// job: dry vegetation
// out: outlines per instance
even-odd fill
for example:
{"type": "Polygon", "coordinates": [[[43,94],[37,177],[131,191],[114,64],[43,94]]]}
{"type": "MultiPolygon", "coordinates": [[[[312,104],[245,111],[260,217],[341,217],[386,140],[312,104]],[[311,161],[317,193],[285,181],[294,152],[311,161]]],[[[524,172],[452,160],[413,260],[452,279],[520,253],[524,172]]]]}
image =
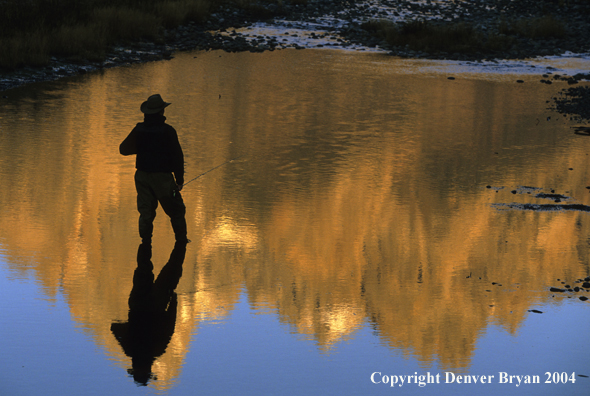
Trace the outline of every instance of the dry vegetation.
{"type": "Polygon", "coordinates": [[[425,21],[415,21],[397,24],[387,20],[379,20],[375,21],[369,21],[361,26],[364,30],[385,40],[388,44],[396,46],[407,46],[412,49],[423,51],[466,52],[478,44],[480,39],[478,34],[472,26],[464,23],[460,23],[449,25],[437,25],[433,23],[425,21]]]}
{"type": "Polygon", "coordinates": [[[163,28],[174,27],[189,21],[203,21],[215,6],[224,1],[214,0],[3,0],[2,4],[3,22],[0,26],[0,68],[12,69],[25,65],[37,66],[47,64],[51,56],[56,55],[97,60],[103,58],[109,46],[122,40],[132,41],[144,38],[155,40],[160,36],[163,28]]]}
{"type": "Polygon", "coordinates": [[[565,24],[551,15],[546,15],[546,16],[528,19],[504,19],[500,21],[499,27],[499,31],[501,34],[512,35],[517,35],[534,39],[539,38],[562,38],[565,34],[565,24]]]}
{"type": "MultiPolygon", "coordinates": [[[[64,56],[73,61],[85,59],[97,61],[104,58],[110,46],[122,42],[132,42],[144,39],[163,43],[163,30],[181,25],[190,21],[203,22],[218,8],[230,3],[243,9],[250,17],[262,19],[272,16],[272,12],[260,2],[282,5],[285,0],[0,0],[0,69],[14,69],[26,65],[37,66],[46,65],[52,56],[64,56]]],[[[563,37],[566,33],[565,23],[552,15],[534,18],[505,18],[498,21],[494,33],[484,33],[468,23],[460,22],[445,24],[429,21],[416,21],[398,24],[388,20],[374,20],[361,25],[366,31],[391,45],[432,53],[463,53],[505,51],[511,48],[517,39],[525,38],[535,40],[563,37]]],[[[309,0],[289,0],[290,4],[306,5],[309,0]]]]}
{"type": "Polygon", "coordinates": [[[371,34],[380,38],[391,45],[407,47],[413,50],[434,53],[446,52],[451,53],[470,53],[480,51],[504,51],[510,48],[516,38],[523,37],[534,39],[559,38],[565,36],[565,24],[551,15],[542,17],[525,19],[504,19],[499,21],[497,33],[486,34],[476,29],[470,24],[463,22],[444,24],[427,21],[415,21],[397,24],[387,20],[374,20],[363,24],[362,28],[371,34]]]}

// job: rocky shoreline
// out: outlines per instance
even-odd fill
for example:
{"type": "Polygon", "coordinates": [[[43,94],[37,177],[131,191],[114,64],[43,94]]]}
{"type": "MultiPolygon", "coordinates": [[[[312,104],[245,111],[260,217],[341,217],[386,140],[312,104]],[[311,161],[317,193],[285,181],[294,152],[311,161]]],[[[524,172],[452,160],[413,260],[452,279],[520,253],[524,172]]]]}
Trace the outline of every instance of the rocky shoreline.
{"type": "MultiPolygon", "coordinates": [[[[556,279],[561,283],[560,287],[550,287],[549,291],[553,293],[567,293],[567,292],[571,293],[569,297],[577,296],[574,293],[582,292],[581,293],[590,291],[590,276],[582,279],[577,279],[573,284],[581,284],[578,286],[572,286],[565,281],[560,279],[556,279]]],[[[578,296],[578,299],[582,301],[588,301],[588,296],[578,296]]]]}
{"type": "MultiPolygon", "coordinates": [[[[54,57],[46,67],[26,67],[10,72],[0,72],[0,92],[30,83],[53,80],[101,69],[158,60],[171,59],[175,52],[193,50],[213,50],[262,52],[288,48],[300,49],[322,47],[346,48],[357,47],[373,48],[396,57],[413,58],[444,59],[476,62],[485,60],[504,59],[522,59],[542,56],[563,54],[567,51],[577,54],[590,53],[590,1],[584,0],[553,1],[549,0],[471,0],[452,2],[393,0],[370,0],[363,2],[351,2],[344,0],[309,0],[304,4],[292,3],[286,0],[280,5],[262,2],[245,9],[232,6],[227,6],[211,15],[208,21],[203,24],[190,23],[164,32],[163,36],[156,42],[141,42],[124,44],[111,48],[104,61],[76,61],[54,57]],[[505,51],[479,52],[464,54],[426,53],[389,45],[363,29],[363,23],[377,19],[384,19],[402,22],[419,19],[432,21],[438,24],[464,22],[473,26],[485,35],[498,34],[501,22],[507,18],[530,18],[539,17],[547,14],[558,15],[567,28],[564,37],[547,39],[515,38],[512,47],[505,51]],[[273,34],[253,36],[246,34],[247,29],[257,23],[284,28],[300,26],[299,40],[291,41],[273,34]],[[301,34],[306,35],[305,40],[301,40],[301,34]]],[[[571,84],[590,79],[590,73],[563,77],[571,84]]],[[[564,106],[557,106],[558,111],[569,110],[564,106]]],[[[589,95],[579,89],[575,94],[589,95]]],[[[586,112],[582,118],[589,120],[586,112]]]]}
{"type": "MultiPolygon", "coordinates": [[[[559,96],[554,98],[554,105],[553,109],[559,113],[571,117],[577,121],[584,122],[590,122],[590,86],[585,85],[567,88],[560,91],[559,96]]],[[[590,128],[586,127],[578,127],[575,133],[582,135],[590,135],[590,128]]],[[[589,79],[587,75],[585,79],[589,79]]]]}

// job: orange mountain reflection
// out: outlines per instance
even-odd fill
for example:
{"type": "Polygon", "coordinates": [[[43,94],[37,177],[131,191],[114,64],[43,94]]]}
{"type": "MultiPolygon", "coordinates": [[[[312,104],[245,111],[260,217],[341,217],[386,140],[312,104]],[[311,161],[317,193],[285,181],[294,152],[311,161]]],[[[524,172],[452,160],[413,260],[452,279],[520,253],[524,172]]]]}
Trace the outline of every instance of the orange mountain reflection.
{"type": "MultiPolygon", "coordinates": [[[[138,105],[148,94],[139,73],[172,104],[168,121],[178,129],[187,162],[187,179],[243,153],[248,155],[189,185],[184,192],[190,240],[179,285],[175,330],[165,352],[155,362],[156,388],[170,388],[178,376],[195,334],[204,322],[225,320],[245,292],[251,306],[262,312],[275,314],[295,332],[315,340],[322,351],[330,351],[363,327],[371,326],[388,348],[399,349],[429,367],[434,364],[459,370],[468,368],[479,336],[492,324],[514,334],[533,304],[562,298],[545,292],[560,279],[574,280],[588,275],[586,238],[590,224],[586,213],[503,211],[492,207],[493,202],[534,201],[533,195],[511,193],[519,184],[555,189],[588,204],[586,155],[562,125],[535,122],[545,111],[544,98],[551,94],[546,85],[518,87],[505,81],[471,80],[449,82],[444,77],[397,74],[364,56],[342,68],[342,62],[326,63],[321,52],[307,51],[307,63],[322,63],[320,70],[302,67],[302,53],[287,50],[280,54],[231,54],[228,59],[202,53],[197,61],[187,55],[171,62],[119,69],[52,86],[37,96],[34,88],[18,90],[16,99],[0,111],[8,138],[0,146],[1,246],[12,269],[36,278],[50,297],[62,292],[76,321],[123,369],[132,365],[109,329],[113,321],[126,321],[138,241],[132,159],[118,157],[117,146],[139,119],[138,105]],[[112,103],[113,92],[119,93],[120,103],[112,103]]],[[[157,272],[163,267],[174,244],[167,218],[160,209],[155,226],[153,260],[157,272]]]]}

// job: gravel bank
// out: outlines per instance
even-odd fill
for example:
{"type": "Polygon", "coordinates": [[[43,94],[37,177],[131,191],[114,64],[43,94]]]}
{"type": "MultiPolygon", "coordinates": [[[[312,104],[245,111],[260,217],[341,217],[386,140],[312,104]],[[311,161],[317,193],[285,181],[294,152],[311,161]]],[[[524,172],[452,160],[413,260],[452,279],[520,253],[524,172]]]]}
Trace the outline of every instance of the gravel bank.
{"type": "MultiPolygon", "coordinates": [[[[568,51],[572,53],[590,53],[590,0],[551,1],[547,0],[472,0],[451,2],[447,1],[368,0],[363,2],[352,2],[341,0],[310,0],[305,4],[293,4],[288,0],[284,0],[281,6],[262,2],[245,9],[229,6],[213,14],[205,24],[200,25],[193,23],[166,31],[159,42],[140,42],[129,45],[113,47],[103,62],[72,62],[65,59],[53,58],[48,66],[40,68],[27,67],[16,71],[0,73],[0,91],[30,83],[57,79],[100,69],[171,58],[174,52],[198,49],[205,50],[246,51],[257,52],[291,48],[301,49],[323,47],[346,48],[361,47],[377,50],[400,57],[480,61],[487,59],[517,59],[562,54],[568,51]],[[502,20],[539,17],[547,14],[558,16],[566,25],[566,33],[562,38],[540,39],[516,37],[512,47],[505,51],[477,52],[465,54],[425,53],[388,45],[362,28],[363,23],[377,19],[385,19],[400,23],[419,19],[441,24],[464,22],[470,24],[485,35],[498,34],[502,20]],[[261,23],[267,26],[276,26],[282,29],[297,28],[304,33],[292,34],[287,38],[283,35],[248,35],[247,28],[261,23]]],[[[581,74],[576,76],[567,77],[572,85],[588,76],[581,74]]]]}
{"type": "MultiPolygon", "coordinates": [[[[590,122],[590,86],[587,85],[568,88],[561,91],[558,97],[554,98],[554,105],[553,109],[562,114],[580,122],[590,122]]],[[[576,132],[579,134],[590,135],[590,128],[584,127],[580,127],[576,132]]]]}

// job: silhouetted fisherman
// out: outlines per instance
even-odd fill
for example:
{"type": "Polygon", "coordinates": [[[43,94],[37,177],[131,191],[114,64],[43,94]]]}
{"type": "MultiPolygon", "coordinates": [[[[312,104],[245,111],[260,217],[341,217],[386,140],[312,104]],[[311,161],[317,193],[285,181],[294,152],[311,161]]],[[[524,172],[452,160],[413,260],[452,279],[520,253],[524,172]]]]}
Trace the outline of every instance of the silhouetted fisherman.
{"type": "Polygon", "coordinates": [[[153,224],[156,214],[156,210],[159,202],[165,212],[170,218],[176,241],[187,242],[186,208],[180,193],[184,183],[184,158],[182,149],[179,142],[176,130],[165,122],[164,109],[171,104],[164,101],[158,93],[149,97],[147,101],[143,102],[140,109],[144,114],[144,122],[138,123],[122,143],[119,148],[122,155],[137,155],[135,181],[137,193],[137,206],[140,214],[139,221],[139,233],[144,243],[151,243],[153,224]]]}
{"type": "Polygon", "coordinates": [[[137,254],[137,265],[133,278],[133,287],[128,300],[129,307],[128,322],[114,322],[111,326],[111,331],[122,347],[126,355],[132,358],[132,368],[128,370],[137,384],[146,385],[153,376],[152,371],[152,365],[156,358],[164,353],[174,332],[177,312],[177,297],[175,291],[182,273],[182,268],[186,251],[186,243],[176,242],[168,262],[162,269],[156,280],[154,281],[151,244],[141,243],[137,254]]]}

